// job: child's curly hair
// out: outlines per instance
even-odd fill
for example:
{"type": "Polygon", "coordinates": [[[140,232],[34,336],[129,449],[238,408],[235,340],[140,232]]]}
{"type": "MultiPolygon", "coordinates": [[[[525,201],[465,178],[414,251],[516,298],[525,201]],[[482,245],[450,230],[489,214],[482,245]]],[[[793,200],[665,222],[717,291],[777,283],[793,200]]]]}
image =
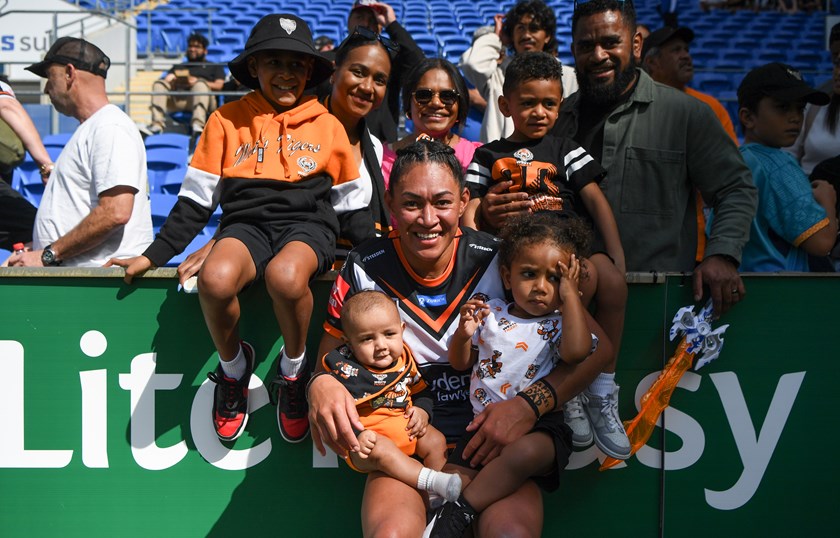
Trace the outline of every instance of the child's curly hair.
{"type": "Polygon", "coordinates": [[[502,239],[499,251],[499,266],[510,268],[516,256],[521,248],[545,242],[549,242],[560,248],[571,250],[578,257],[588,256],[591,239],[591,231],[585,222],[581,219],[576,217],[562,216],[552,212],[543,212],[535,214],[519,215],[508,220],[501,230],[498,236],[502,239]]]}

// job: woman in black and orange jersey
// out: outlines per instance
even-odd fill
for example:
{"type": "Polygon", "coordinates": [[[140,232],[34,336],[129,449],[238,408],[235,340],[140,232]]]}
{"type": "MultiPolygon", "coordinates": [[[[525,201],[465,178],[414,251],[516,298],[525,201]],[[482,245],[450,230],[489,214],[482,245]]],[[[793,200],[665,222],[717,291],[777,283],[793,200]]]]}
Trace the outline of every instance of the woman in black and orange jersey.
{"type": "MultiPolygon", "coordinates": [[[[472,465],[488,463],[506,445],[532,429],[538,417],[557,408],[578,393],[595,378],[612,352],[608,343],[577,365],[562,365],[511,400],[490,406],[471,422],[468,394],[469,373],[455,371],[447,361],[448,342],[457,328],[460,308],[471,296],[504,297],[496,256],[498,242],[491,235],[458,226],[469,197],[460,165],[452,149],[439,142],[423,140],[399,151],[385,198],[397,227],[386,237],[371,240],[351,251],[332,289],[319,355],[323,354],[341,344],[341,309],[345,298],[364,289],[380,289],[396,301],[405,326],[404,341],[411,348],[434,400],[433,423],[452,443],[467,429],[477,431],[462,454],[472,465]]],[[[426,525],[426,505],[418,491],[381,473],[369,474],[362,504],[362,526],[365,535],[419,536],[426,525]]],[[[352,398],[343,386],[328,376],[316,373],[308,387],[313,440],[322,453],[326,444],[340,455],[359,450],[354,429],[363,430],[352,398]]],[[[531,480],[512,495],[485,509],[477,520],[478,535],[540,535],[543,516],[539,489],[531,480]]],[[[603,340],[603,332],[587,313],[591,331],[603,340]]]]}
{"type": "MultiPolygon", "coordinates": [[[[325,105],[344,127],[353,150],[353,154],[359,167],[360,180],[372,189],[371,208],[377,235],[387,232],[390,228],[390,220],[384,202],[384,183],[381,170],[383,147],[381,141],[374,136],[367,127],[365,117],[382,105],[392,66],[392,59],[398,48],[395,43],[364,28],[357,28],[336,50],[335,61],[336,69],[331,78],[332,87],[330,93],[325,99],[325,105]]],[[[338,254],[340,258],[343,241],[339,238],[338,254]]],[[[342,222],[342,230],[349,224],[342,222]]]]}

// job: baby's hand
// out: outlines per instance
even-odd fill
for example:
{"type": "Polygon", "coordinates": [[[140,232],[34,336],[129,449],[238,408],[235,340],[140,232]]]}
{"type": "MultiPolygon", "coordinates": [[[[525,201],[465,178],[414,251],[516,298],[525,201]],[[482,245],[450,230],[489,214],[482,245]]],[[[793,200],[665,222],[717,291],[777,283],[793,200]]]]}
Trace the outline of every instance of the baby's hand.
{"type": "Polygon", "coordinates": [[[359,442],[360,447],[358,453],[359,457],[363,459],[367,458],[373,450],[376,443],[376,434],[371,430],[364,430],[358,435],[357,439],[359,442]]]}
{"type": "Polygon", "coordinates": [[[426,411],[418,407],[412,406],[406,411],[405,416],[409,419],[406,429],[409,433],[409,439],[422,437],[425,435],[429,420],[429,417],[426,411]]]}
{"type": "Polygon", "coordinates": [[[578,288],[581,268],[580,263],[576,255],[572,253],[569,266],[566,266],[562,261],[558,261],[558,267],[561,277],[558,292],[561,303],[571,300],[580,299],[581,293],[578,288]]]}
{"type": "Polygon", "coordinates": [[[489,312],[489,308],[485,302],[480,299],[470,299],[461,307],[460,311],[459,330],[467,336],[471,338],[483,320],[489,312]]]}

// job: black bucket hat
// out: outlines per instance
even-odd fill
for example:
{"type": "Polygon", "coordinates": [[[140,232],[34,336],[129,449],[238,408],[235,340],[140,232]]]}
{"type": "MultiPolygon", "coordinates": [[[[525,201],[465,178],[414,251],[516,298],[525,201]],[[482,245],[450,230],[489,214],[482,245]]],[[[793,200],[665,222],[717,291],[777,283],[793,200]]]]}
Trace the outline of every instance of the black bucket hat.
{"type": "Polygon", "coordinates": [[[259,81],[249,73],[247,66],[247,58],[257,52],[267,50],[290,51],[311,56],[314,60],[312,75],[306,85],[306,89],[316,86],[328,78],[333,70],[333,64],[315,49],[310,28],[301,18],[291,14],[272,14],[265,16],[254,26],[245,45],[244,51],[228,63],[231,74],[244,85],[252,89],[259,89],[259,81]]]}

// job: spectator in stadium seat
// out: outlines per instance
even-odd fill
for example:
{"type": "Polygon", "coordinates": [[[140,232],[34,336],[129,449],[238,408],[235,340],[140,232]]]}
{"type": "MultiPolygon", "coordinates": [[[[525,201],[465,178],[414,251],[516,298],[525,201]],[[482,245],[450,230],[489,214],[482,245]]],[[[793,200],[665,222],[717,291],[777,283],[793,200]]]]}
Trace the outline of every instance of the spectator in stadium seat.
{"type": "MultiPolygon", "coordinates": [[[[553,133],[572,137],[608,170],[601,186],[615,214],[625,254],[628,271],[694,271],[694,297],[699,301],[708,287],[717,314],[723,313],[743,297],[745,289],[737,270],[756,207],[756,192],[748,168],[709,107],[683,93],[656,83],[636,66],[635,55],[641,49],[641,37],[636,31],[636,14],[632,1],[594,0],[577,5],[572,21],[573,50],[580,90],[565,100],[553,133]],[[704,245],[696,191],[719,215],[704,245]],[[695,266],[696,255],[702,254],[702,261],[695,266]]],[[[485,199],[489,209],[481,215],[495,222],[530,207],[524,193],[501,194],[491,191],[496,200],[485,199]]]]}
{"type": "MultiPolygon", "coordinates": [[[[494,32],[484,34],[475,39],[472,45],[461,57],[459,66],[467,79],[475,86],[487,103],[481,130],[481,142],[485,143],[507,137],[513,132],[513,123],[500,112],[498,103],[504,81],[504,72],[511,58],[505,54],[505,49],[511,49],[515,54],[527,51],[544,51],[553,55],[557,54],[557,27],[554,11],[541,0],[523,0],[515,4],[505,15],[497,14],[494,18],[494,32]]],[[[564,99],[578,89],[573,68],[564,65],[562,84],[564,99]]]]}
{"type": "Polygon", "coordinates": [[[399,45],[399,49],[394,59],[383,105],[367,116],[367,125],[372,134],[383,142],[390,143],[397,140],[400,112],[399,102],[401,89],[404,78],[425,56],[410,34],[397,20],[394,10],[389,4],[372,0],[355,0],[348,17],[348,34],[352,34],[357,26],[365,27],[378,35],[385,31],[392,41],[399,45]]]}
{"type": "Polygon", "coordinates": [[[643,41],[642,54],[642,66],[652,79],[682,91],[700,100],[709,105],[722,124],[727,133],[737,145],[738,141],[731,119],[727,110],[717,99],[710,95],[686,86],[692,80],[694,73],[693,62],[690,54],[689,47],[695,36],[694,32],[688,28],[675,28],[666,26],[653,32],[643,41]]]}
{"type": "Polygon", "coordinates": [[[143,130],[144,134],[157,134],[163,132],[166,122],[166,114],[175,111],[188,111],[192,112],[191,125],[191,134],[199,135],[203,130],[209,114],[217,108],[216,96],[209,92],[222,90],[225,80],[225,73],[222,65],[206,62],[207,48],[210,41],[200,33],[193,33],[187,39],[186,62],[173,66],[163,78],[153,83],[152,91],[157,93],[152,96],[151,111],[151,123],[143,130]],[[190,96],[168,95],[169,92],[191,92],[190,96]]]}
{"type": "Polygon", "coordinates": [[[32,250],[10,257],[10,266],[101,266],[113,257],[136,256],[152,242],[152,227],[145,150],[140,134],[129,117],[115,105],[109,103],[104,82],[111,61],[98,47],[82,39],[63,36],[53,44],[42,61],[25,68],[35,74],[47,79],[44,90],[57,110],[82,122],[64,148],[50,177],[40,204],[34,226],[32,250]]]}
{"type": "Polygon", "coordinates": [[[830,96],[831,100],[827,106],[815,106],[811,104],[806,105],[802,131],[794,144],[785,150],[792,154],[799,162],[804,172],[810,175],[818,163],[831,158],[840,155],[840,23],[833,25],[830,33],[829,44],[833,66],[833,74],[832,79],[823,85],[819,89],[830,96]]]}

